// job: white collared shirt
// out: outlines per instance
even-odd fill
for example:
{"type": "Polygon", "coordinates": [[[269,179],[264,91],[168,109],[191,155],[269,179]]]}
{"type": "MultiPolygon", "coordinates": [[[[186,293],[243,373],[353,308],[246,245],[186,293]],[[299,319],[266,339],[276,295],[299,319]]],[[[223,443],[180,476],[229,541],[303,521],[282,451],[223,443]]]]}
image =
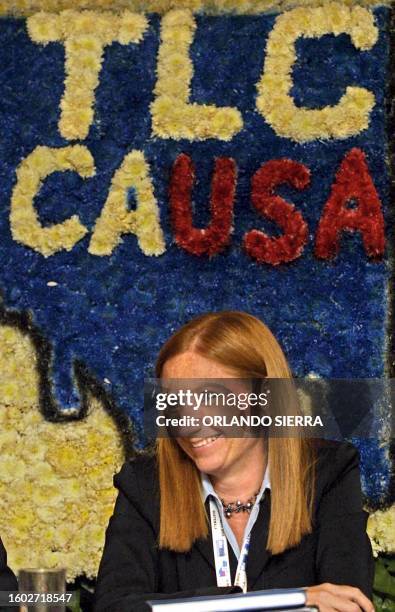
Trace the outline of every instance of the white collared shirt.
{"type": "MultiPolygon", "coordinates": [[[[210,495],[215,501],[218,511],[220,515],[224,531],[229,544],[230,544],[237,559],[240,557],[240,549],[235,536],[225,515],[222,503],[216,492],[215,492],[210,479],[208,475],[202,472],[201,476],[203,504],[210,495]]],[[[250,533],[257,519],[259,512],[259,504],[263,497],[266,488],[271,489],[269,474],[269,469],[267,465],[261,487],[253,507],[249,515],[249,518],[244,533],[244,541],[250,533]]]]}

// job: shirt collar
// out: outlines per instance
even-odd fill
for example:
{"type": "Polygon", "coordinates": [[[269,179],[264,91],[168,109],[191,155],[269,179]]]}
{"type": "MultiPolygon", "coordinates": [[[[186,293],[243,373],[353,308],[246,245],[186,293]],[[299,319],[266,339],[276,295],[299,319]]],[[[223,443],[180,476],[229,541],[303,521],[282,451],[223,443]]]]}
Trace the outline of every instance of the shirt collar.
{"type": "MultiPolygon", "coordinates": [[[[219,501],[220,501],[218,496],[213,487],[211,481],[209,477],[206,473],[201,473],[202,493],[202,497],[204,504],[206,501],[210,494],[219,501]]],[[[269,472],[269,466],[267,465],[263,479],[262,484],[256,499],[256,502],[259,503],[261,499],[266,488],[271,489],[270,479],[269,472]]]]}

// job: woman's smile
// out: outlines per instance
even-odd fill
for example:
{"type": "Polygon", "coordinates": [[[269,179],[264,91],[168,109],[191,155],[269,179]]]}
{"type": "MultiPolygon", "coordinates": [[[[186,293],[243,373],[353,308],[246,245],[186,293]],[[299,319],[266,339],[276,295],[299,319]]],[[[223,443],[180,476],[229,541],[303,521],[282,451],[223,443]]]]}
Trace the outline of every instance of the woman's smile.
{"type": "Polygon", "coordinates": [[[212,447],[219,438],[221,437],[219,433],[217,435],[210,437],[202,438],[190,439],[190,444],[194,451],[206,449],[208,447],[212,447]]]}

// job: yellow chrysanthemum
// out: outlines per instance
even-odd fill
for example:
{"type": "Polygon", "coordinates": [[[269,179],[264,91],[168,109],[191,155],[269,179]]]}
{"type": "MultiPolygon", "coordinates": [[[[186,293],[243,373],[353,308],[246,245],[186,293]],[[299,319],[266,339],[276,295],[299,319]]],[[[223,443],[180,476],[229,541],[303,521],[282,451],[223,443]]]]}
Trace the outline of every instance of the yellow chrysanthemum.
{"type": "Polygon", "coordinates": [[[122,44],[127,44],[131,42],[139,42],[142,38],[145,31],[148,26],[148,21],[145,16],[134,13],[130,13],[129,11],[125,11],[120,18],[118,37],[118,41],[122,44]]]}
{"type": "Polygon", "coordinates": [[[29,35],[34,41],[43,43],[54,42],[60,39],[62,35],[61,23],[57,15],[51,15],[42,11],[37,13],[27,20],[27,27],[29,35]]]}
{"type": "Polygon", "coordinates": [[[11,527],[17,531],[20,530],[20,531],[27,530],[33,526],[35,519],[34,514],[22,508],[16,507],[10,514],[10,521],[11,527]]]}
{"type": "Polygon", "coordinates": [[[45,506],[38,506],[36,509],[37,518],[45,525],[48,524],[52,524],[52,523],[54,519],[54,511],[52,507],[48,507],[44,505],[45,506]]]}
{"type": "Polygon", "coordinates": [[[367,532],[371,540],[373,551],[376,556],[380,553],[395,553],[395,505],[384,511],[377,511],[369,516],[367,527],[367,532]]]}
{"type": "Polygon", "coordinates": [[[0,457],[0,480],[6,483],[10,483],[23,478],[26,471],[26,467],[24,462],[13,455],[2,454],[0,457]]]}
{"type": "MultiPolygon", "coordinates": [[[[55,484],[59,480],[56,471],[47,463],[43,461],[39,461],[33,454],[29,459],[33,464],[29,471],[29,475],[32,480],[38,483],[45,488],[47,486],[55,484]]],[[[40,454],[44,456],[45,451],[45,447],[43,447],[40,454]]]]}

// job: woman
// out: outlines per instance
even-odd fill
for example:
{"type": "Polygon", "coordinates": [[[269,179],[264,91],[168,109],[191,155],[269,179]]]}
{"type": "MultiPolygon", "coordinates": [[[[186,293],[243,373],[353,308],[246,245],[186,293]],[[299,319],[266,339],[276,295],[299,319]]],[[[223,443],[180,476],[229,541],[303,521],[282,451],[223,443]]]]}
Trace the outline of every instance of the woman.
{"type": "MultiPolygon", "coordinates": [[[[321,612],[372,612],[373,561],[370,543],[365,531],[367,515],[362,508],[358,454],[352,444],[307,440],[300,437],[246,437],[204,436],[198,432],[193,437],[163,438],[158,440],[154,455],[141,454],[125,464],[114,480],[119,493],[109,525],[97,582],[96,611],[139,612],[149,610],[146,600],[204,595],[287,587],[306,587],[308,605],[318,605],[321,612]],[[218,554],[213,549],[213,525],[219,516],[231,573],[218,571],[218,554]]],[[[255,317],[244,313],[228,311],[200,316],[184,326],[165,343],[157,359],[156,376],[167,382],[176,379],[230,379],[291,378],[291,373],[281,348],[267,327],[255,317]]]]}

